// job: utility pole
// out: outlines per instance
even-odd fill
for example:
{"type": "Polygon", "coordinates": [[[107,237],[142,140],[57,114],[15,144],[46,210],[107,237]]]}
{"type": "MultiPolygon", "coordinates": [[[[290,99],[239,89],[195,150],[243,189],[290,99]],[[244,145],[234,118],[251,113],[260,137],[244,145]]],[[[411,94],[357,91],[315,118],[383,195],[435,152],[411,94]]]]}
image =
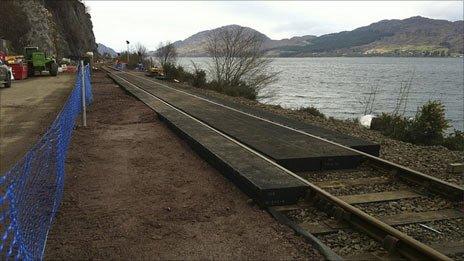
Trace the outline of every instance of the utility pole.
{"type": "Polygon", "coordinates": [[[86,92],[85,87],[86,89],[85,82],[85,74],[84,61],[82,60],[80,61],[81,73],[81,83],[82,101],[82,123],[83,127],[85,127],[87,126],[86,119],[86,92]]]}
{"type": "Polygon", "coordinates": [[[126,39],[127,49],[127,64],[129,64],[129,46],[130,42],[127,40],[126,39]]]}

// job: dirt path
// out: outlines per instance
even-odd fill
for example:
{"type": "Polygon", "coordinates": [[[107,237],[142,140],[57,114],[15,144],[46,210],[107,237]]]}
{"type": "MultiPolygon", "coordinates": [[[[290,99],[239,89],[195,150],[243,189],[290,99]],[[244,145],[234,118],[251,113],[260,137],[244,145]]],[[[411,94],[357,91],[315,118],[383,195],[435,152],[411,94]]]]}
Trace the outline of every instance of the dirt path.
{"type": "Polygon", "coordinates": [[[21,159],[28,149],[32,146],[51,124],[61,109],[74,86],[75,74],[61,74],[56,77],[45,76],[32,78],[19,81],[14,81],[11,88],[0,88],[0,175],[9,169],[17,160],[21,159]]]}
{"type": "Polygon", "coordinates": [[[79,259],[95,258],[102,259],[291,259],[321,259],[311,247],[287,228],[280,225],[265,212],[254,206],[247,204],[247,196],[200,158],[180,139],[155,117],[154,113],[141,102],[126,94],[101,73],[97,73],[94,78],[94,95],[95,101],[88,114],[88,128],[78,128],[74,134],[67,162],[67,177],[62,207],[48,238],[46,258],[79,259]]]}

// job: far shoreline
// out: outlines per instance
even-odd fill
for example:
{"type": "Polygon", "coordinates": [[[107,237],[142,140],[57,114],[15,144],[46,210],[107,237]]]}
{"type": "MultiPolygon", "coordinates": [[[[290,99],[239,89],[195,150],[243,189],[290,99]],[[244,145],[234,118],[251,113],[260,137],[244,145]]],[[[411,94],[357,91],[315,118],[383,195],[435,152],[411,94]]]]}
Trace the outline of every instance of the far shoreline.
{"type": "MultiPolygon", "coordinates": [[[[266,58],[276,59],[277,58],[296,58],[300,59],[309,58],[428,58],[445,58],[443,59],[450,58],[464,58],[464,56],[297,56],[299,57],[293,56],[287,56],[283,57],[277,56],[279,57],[273,56],[266,56],[266,58]]],[[[207,56],[178,56],[178,58],[210,58],[207,56]]]]}

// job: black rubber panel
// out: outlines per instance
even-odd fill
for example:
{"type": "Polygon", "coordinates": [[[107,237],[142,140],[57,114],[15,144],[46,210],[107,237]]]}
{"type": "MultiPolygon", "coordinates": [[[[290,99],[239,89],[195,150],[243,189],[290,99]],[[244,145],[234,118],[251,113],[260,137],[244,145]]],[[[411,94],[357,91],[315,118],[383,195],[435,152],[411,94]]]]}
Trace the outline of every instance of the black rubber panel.
{"type": "Polygon", "coordinates": [[[158,113],[159,118],[166,122],[168,126],[185,139],[194,150],[224,175],[235,183],[238,187],[261,205],[269,206],[272,205],[283,205],[295,203],[305,195],[308,188],[306,184],[270,162],[257,155],[197,121],[166,105],[152,96],[138,89],[115,77],[113,79],[130,93],[142,101],[158,113]]]}
{"type": "Polygon", "coordinates": [[[148,80],[123,73],[117,73],[117,75],[122,77],[196,118],[233,137],[272,159],[279,164],[293,171],[299,171],[329,169],[336,169],[353,168],[359,165],[363,157],[355,152],[350,151],[320,140],[274,124],[224,107],[159,85],[148,80]]]}
{"type": "Polygon", "coordinates": [[[305,122],[299,121],[295,119],[273,113],[260,108],[252,107],[248,105],[217,97],[207,96],[193,88],[181,89],[184,91],[213,101],[244,112],[287,126],[291,127],[334,142],[372,155],[378,157],[380,154],[380,145],[376,143],[328,129],[312,124],[305,122]]]}

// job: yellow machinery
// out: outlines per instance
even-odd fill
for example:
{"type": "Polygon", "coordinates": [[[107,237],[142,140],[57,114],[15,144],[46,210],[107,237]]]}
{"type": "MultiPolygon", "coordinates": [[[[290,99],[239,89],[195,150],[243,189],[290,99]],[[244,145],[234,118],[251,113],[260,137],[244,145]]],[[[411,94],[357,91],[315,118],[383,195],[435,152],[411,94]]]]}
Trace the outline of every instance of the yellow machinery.
{"type": "Polygon", "coordinates": [[[149,68],[147,72],[147,76],[154,77],[163,77],[165,76],[163,68],[161,67],[154,66],[154,67],[149,68]]]}

